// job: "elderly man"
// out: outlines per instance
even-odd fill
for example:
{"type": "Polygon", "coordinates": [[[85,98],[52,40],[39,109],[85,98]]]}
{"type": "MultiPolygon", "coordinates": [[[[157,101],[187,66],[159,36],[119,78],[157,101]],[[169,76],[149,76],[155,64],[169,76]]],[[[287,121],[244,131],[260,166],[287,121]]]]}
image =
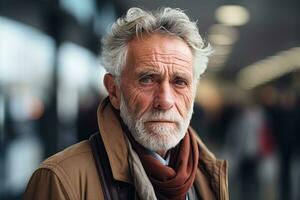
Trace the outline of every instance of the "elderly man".
{"type": "Polygon", "coordinates": [[[227,180],[227,163],[216,159],[208,150],[189,125],[193,110],[194,99],[197,85],[200,75],[204,72],[211,50],[209,45],[205,45],[199,33],[195,22],[190,21],[186,14],[178,9],[165,8],[154,12],[147,12],[138,8],[130,8],[124,18],[120,18],[112,25],[112,30],[103,40],[103,49],[102,56],[104,65],[108,73],[104,76],[104,83],[109,95],[99,106],[98,115],[99,133],[94,134],[89,140],[78,143],[47,159],[34,173],[25,192],[25,199],[75,199],[145,199],[149,200],[158,199],[228,199],[227,180]]]}

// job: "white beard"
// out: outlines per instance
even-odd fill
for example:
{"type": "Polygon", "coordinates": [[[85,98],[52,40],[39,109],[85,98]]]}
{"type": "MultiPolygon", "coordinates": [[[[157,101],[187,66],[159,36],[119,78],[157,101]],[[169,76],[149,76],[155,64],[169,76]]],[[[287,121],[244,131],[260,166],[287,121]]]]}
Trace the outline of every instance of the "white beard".
{"type": "Polygon", "coordinates": [[[130,111],[124,98],[123,94],[121,94],[120,111],[120,115],[124,122],[128,127],[132,135],[137,142],[146,148],[153,151],[166,151],[176,146],[182,139],[185,135],[191,119],[193,111],[193,107],[194,101],[191,105],[185,118],[182,118],[179,113],[172,110],[167,111],[157,110],[148,111],[139,118],[138,118],[130,111]],[[148,121],[155,121],[157,120],[164,120],[176,122],[171,124],[154,124],[148,125],[148,129],[144,124],[148,121]]]}

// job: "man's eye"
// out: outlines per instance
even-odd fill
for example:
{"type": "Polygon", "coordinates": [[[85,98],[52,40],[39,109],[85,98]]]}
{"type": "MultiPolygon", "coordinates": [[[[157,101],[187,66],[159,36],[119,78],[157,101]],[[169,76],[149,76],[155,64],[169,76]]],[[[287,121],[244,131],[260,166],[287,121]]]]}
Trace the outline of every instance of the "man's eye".
{"type": "Polygon", "coordinates": [[[153,77],[149,76],[145,76],[140,79],[139,80],[140,83],[145,84],[150,84],[154,82],[154,81],[153,77]]]}
{"type": "Polygon", "coordinates": [[[176,79],[175,82],[176,85],[182,87],[189,85],[187,84],[189,83],[185,80],[181,79],[176,79]]]}

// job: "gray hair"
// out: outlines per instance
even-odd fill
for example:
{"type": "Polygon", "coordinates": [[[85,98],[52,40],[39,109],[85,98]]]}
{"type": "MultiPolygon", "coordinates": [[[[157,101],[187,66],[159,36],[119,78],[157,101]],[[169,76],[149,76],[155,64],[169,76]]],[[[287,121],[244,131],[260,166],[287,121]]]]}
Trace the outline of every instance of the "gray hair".
{"type": "Polygon", "coordinates": [[[117,83],[119,81],[122,70],[126,62],[127,45],[134,37],[138,37],[145,33],[151,34],[152,33],[158,33],[167,34],[180,37],[190,48],[193,54],[194,60],[194,80],[199,79],[201,74],[204,73],[207,66],[208,58],[212,51],[211,45],[205,43],[199,33],[196,22],[191,21],[187,15],[181,9],[163,8],[159,9],[155,12],[146,11],[135,7],[129,9],[124,17],[119,18],[111,27],[111,32],[106,35],[102,40],[102,61],[104,66],[108,73],[110,73],[117,78],[117,83]]]}

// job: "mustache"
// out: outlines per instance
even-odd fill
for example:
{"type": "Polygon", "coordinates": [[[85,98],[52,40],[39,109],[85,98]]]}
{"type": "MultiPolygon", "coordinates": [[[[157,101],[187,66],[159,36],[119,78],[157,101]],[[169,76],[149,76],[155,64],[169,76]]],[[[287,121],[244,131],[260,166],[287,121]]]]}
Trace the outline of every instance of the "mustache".
{"type": "Polygon", "coordinates": [[[142,122],[153,121],[167,121],[179,123],[179,122],[184,119],[176,112],[172,111],[150,111],[146,113],[141,117],[142,122]]]}

